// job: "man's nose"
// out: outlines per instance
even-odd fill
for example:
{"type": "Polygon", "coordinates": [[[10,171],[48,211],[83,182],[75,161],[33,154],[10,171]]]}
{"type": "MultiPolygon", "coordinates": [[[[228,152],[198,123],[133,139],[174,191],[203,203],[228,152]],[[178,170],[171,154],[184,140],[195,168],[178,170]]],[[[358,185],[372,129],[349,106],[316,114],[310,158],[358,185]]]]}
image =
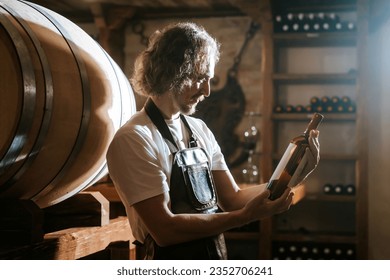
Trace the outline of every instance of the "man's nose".
{"type": "Polygon", "coordinates": [[[210,82],[211,81],[207,80],[203,82],[201,86],[202,86],[202,92],[205,97],[211,96],[210,95],[210,82]]]}

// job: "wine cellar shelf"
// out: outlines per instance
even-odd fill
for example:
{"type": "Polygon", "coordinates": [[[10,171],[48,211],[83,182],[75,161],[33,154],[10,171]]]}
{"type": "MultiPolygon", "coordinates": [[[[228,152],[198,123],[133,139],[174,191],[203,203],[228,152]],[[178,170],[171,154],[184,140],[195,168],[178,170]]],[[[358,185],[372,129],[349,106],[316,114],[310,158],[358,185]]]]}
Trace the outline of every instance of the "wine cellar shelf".
{"type": "Polygon", "coordinates": [[[367,259],[367,253],[367,149],[365,116],[367,70],[361,68],[367,58],[366,44],[368,29],[367,15],[369,2],[363,0],[319,1],[286,1],[276,0],[268,2],[269,7],[265,10],[262,24],[263,40],[263,50],[262,127],[263,131],[261,169],[264,181],[268,181],[290,140],[301,132],[316,110],[326,117],[320,127],[321,162],[305,183],[303,198],[288,211],[260,223],[259,256],[263,259],[367,259]],[[335,96],[335,102],[349,101],[348,106],[340,105],[338,109],[334,107],[317,106],[313,100],[328,102],[335,96]]]}

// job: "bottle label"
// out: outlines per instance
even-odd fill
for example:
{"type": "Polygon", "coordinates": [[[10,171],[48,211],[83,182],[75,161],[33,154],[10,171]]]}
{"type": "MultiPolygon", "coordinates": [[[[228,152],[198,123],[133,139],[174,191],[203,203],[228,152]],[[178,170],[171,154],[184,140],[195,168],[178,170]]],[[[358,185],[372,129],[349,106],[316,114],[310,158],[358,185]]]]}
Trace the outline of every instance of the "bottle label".
{"type": "Polygon", "coordinates": [[[284,153],[275,170],[273,173],[271,178],[270,181],[277,180],[279,179],[291,157],[294,153],[294,152],[297,147],[297,145],[293,143],[290,143],[284,153]]]}

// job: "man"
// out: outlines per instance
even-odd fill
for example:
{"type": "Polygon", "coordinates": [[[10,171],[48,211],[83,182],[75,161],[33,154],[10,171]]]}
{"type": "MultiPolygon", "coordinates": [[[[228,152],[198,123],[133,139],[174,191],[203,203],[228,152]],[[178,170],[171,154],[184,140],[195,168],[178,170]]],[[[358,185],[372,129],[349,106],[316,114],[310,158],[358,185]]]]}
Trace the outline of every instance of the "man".
{"type": "MultiPolygon", "coordinates": [[[[264,184],[249,188],[240,189],[227,167],[219,146],[212,133],[203,121],[189,116],[196,111],[196,105],[210,94],[210,81],[214,75],[214,68],[219,58],[219,44],[203,28],[193,23],[179,23],[168,26],[161,31],[157,31],[151,36],[149,45],[136,59],[134,73],[131,80],[134,91],[149,97],[145,107],[117,132],[109,148],[107,159],[110,175],[125,206],[132,230],[136,239],[146,246],[146,259],[226,259],[226,250],[222,233],[230,229],[280,213],[289,209],[294,194],[289,187],[280,198],[272,201],[268,199],[269,193],[264,184]],[[173,188],[172,183],[178,175],[173,175],[173,157],[179,150],[188,149],[192,138],[206,152],[212,176],[210,186],[205,186],[206,192],[205,197],[210,198],[206,208],[190,211],[187,206],[196,208],[196,203],[203,202],[199,198],[194,205],[186,195],[178,199],[173,194],[173,190],[188,187],[184,181],[173,188]],[[163,120],[162,126],[167,126],[175,144],[170,142],[154,120],[153,111],[163,120]],[[174,205],[183,201],[187,210],[175,209],[174,205]],[[218,207],[213,206],[214,197],[218,207]]],[[[319,157],[318,131],[311,131],[310,146],[305,155],[308,160],[307,166],[302,173],[298,182],[302,180],[316,167],[319,157]]],[[[201,189],[206,179],[201,179],[201,189]]],[[[199,196],[194,187],[192,193],[199,196]]],[[[204,194],[203,189],[198,194],[204,194]]]]}

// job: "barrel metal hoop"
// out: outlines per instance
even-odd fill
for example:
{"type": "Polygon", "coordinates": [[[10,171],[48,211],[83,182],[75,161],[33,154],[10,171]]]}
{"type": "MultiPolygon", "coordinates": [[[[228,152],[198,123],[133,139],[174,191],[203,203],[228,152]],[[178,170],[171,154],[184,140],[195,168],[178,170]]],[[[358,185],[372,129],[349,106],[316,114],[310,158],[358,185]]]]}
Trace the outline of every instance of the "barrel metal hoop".
{"type": "MultiPolygon", "coordinates": [[[[29,2],[22,2],[34,9],[48,19],[56,28],[61,34],[68,45],[78,67],[82,86],[83,102],[83,108],[81,120],[77,138],[73,147],[66,161],[59,172],[55,176],[53,179],[44,189],[33,196],[31,200],[36,201],[48,194],[66,174],[75,161],[85,141],[87,135],[91,112],[91,91],[86,66],[82,57],[81,52],[77,45],[73,42],[71,34],[64,28],[61,25],[55,18],[39,6],[29,2]]],[[[81,191],[80,187],[73,189],[74,194],[81,191]]]]}
{"type": "Polygon", "coordinates": [[[22,166],[9,180],[1,186],[6,189],[10,187],[17,182],[20,178],[27,170],[34,160],[38,154],[42,147],[50,125],[52,115],[53,99],[53,83],[52,76],[48,60],[46,55],[37,37],[33,31],[23,18],[14,10],[7,8],[7,10],[14,18],[23,28],[26,32],[32,42],[35,49],[38,54],[38,57],[41,64],[43,73],[44,81],[45,93],[44,100],[44,110],[40,126],[38,135],[31,150],[27,155],[23,156],[27,159],[22,166]]]}
{"type": "Polygon", "coordinates": [[[26,143],[27,135],[32,128],[33,118],[35,112],[36,96],[35,74],[34,73],[33,64],[26,45],[18,31],[13,25],[6,15],[8,11],[3,3],[0,2],[0,22],[8,33],[12,40],[19,59],[22,75],[24,93],[23,98],[21,114],[15,134],[14,138],[7,151],[0,162],[0,175],[2,175],[6,170],[9,167],[17,160],[20,155],[20,153],[26,143]]]}

